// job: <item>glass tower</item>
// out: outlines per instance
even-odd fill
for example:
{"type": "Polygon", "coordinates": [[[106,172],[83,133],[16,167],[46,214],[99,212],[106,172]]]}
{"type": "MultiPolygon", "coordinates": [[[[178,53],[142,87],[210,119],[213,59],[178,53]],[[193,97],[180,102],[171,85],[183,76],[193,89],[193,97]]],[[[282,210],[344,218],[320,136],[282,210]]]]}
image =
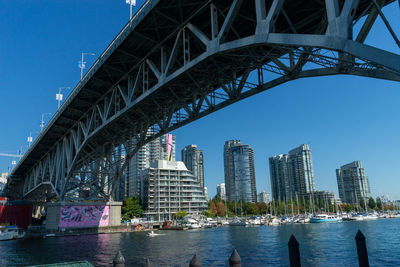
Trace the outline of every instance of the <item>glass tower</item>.
{"type": "Polygon", "coordinates": [[[291,178],[293,184],[292,189],[292,196],[294,196],[293,192],[297,192],[298,196],[307,196],[311,194],[315,191],[315,184],[313,167],[311,151],[308,144],[304,144],[290,151],[289,152],[289,175],[291,178]]]}
{"type": "Polygon", "coordinates": [[[312,197],[313,193],[315,190],[315,183],[312,159],[311,150],[307,144],[304,144],[292,150],[286,155],[280,155],[269,158],[271,188],[273,199],[286,202],[287,200],[302,196],[307,197],[312,197]]]}
{"type": "Polygon", "coordinates": [[[188,170],[192,172],[195,177],[197,177],[198,181],[199,182],[201,187],[204,188],[204,167],[203,152],[202,150],[198,150],[197,145],[192,144],[185,147],[181,152],[181,159],[184,163],[188,170]]]}
{"type": "Polygon", "coordinates": [[[341,168],[336,170],[339,195],[342,202],[352,204],[359,204],[362,198],[366,202],[370,195],[371,195],[369,182],[368,177],[360,161],[354,161],[354,162],[341,166],[341,168]]]}
{"type": "Polygon", "coordinates": [[[282,201],[286,201],[286,200],[291,198],[291,191],[293,188],[289,175],[289,168],[288,164],[289,160],[289,155],[277,155],[279,156],[270,157],[269,160],[270,173],[270,177],[272,196],[274,200],[282,201]]]}
{"type": "Polygon", "coordinates": [[[230,201],[237,201],[242,200],[246,202],[256,202],[257,198],[255,174],[254,161],[254,153],[252,148],[248,145],[242,145],[240,141],[236,140],[226,141],[224,148],[224,162],[225,180],[227,200],[230,201]]]}

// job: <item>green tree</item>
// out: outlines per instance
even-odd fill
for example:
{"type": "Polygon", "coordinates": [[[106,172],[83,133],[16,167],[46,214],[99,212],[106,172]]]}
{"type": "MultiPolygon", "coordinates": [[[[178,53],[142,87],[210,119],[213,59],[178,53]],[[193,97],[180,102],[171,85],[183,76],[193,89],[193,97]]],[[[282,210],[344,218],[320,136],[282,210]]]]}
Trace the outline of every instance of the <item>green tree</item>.
{"type": "Polygon", "coordinates": [[[353,210],[351,205],[347,204],[343,204],[345,205],[342,205],[342,209],[348,213],[352,211],[353,210]]]}
{"type": "Polygon", "coordinates": [[[208,211],[204,211],[200,213],[203,214],[201,215],[208,217],[212,217],[210,213],[208,211]]]}
{"type": "Polygon", "coordinates": [[[177,218],[182,219],[187,215],[188,215],[188,213],[184,211],[180,210],[178,210],[178,212],[176,214],[177,218]]]}
{"type": "Polygon", "coordinates": [[[251,215],[255,215],[259,214],[259,210],[257,205],[254,203],[249,203],[251,202],[247,203],[246,208],[246,214],[251,215]]]}
{"type": "Polygon", "coordinates": [[[368,201],[368,205],[370,209],[375,209],[376,205],[376,203],[374,199],[375,198],[370,197],[368,201]]]}
{"type": "Polygon", "coordinates": [[[264,202],[258,202],[257,204],[256,202],[259,212],[259,214],[264,215],[262,214],[266,214],[267,210],[267,204],[264,202]]]}
{"type": "Polygon", "coordinates": [[[382,209],[383,205],[382,207],[382,202],[380,198],[378,197],[376,200],[376,205],[379,210],[383,210],[382,209]]]}
{"type": "Polygon", "coordinates": [[[132,198],[126,198],[123,202],[122,209],[121,207],[122,216],[122,220],[129,220],[133,218],[134,217],[141,217],[143,214],[143,210],[141,205],[140,204],[139,197],[136,196],[132,198]]]}
{"type": "Polygon", "coordinates": [[[364,198],[361,198],[360,201],[360,205],[361,209],[365,209],[365,202],[364,198]]]}

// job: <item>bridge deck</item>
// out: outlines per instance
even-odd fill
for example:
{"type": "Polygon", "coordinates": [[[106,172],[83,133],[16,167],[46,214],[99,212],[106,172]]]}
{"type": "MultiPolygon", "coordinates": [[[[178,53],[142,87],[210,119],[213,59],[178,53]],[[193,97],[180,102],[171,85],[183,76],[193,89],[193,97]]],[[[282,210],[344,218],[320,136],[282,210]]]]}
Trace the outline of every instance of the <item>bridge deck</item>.
{"type": "MultiPolygon", "coordinates": [[[[210,26],[209,0],[174,0],[168,1],[148,0],[125,26],[97,60],[81,81],[77,85],[65,102],[14,169],[10,178],[21,178],[49,151],[65,136],[69,129],[73,128],[94,104],[103,101],[104,94],[137,71],[144,59],[149,57],[156,65],[161,61],[160,46],[166,47],[169,52],[174,45],[174,35],[189,21],[203,32],[208,34],[210,26]]],[[[164,90],[154,90],[137,98],[136,106],[141,108],[129,110],[127,115],[133,119],[143,117],[143,113],[150,114],[155,108],[157,103],[169,103],[173,106],[176,98],[187,99],[188,89],[194,91],[199,87],[207,87],[211,91],[216,89],[229,80],[224,81],[224,73],[235,71],[238,78],[250,67],[255,67],[270,60],[266,55],[273,55],[277,57],[285,52],[279,47],[255,46],[235,53],[226,52],[204,60],[199,64],[191,68],[186,72],[175,77],[163,86],[164,90]]],[[[323,34],[327,26],[326,16],[325,1],[317,0],[286,0],[283,8],[291,23],[282,15],[278,16],[275,32],[282,33],[317,34],[323,34]]],[[[254,29],[257,22],[255,15],[255,1],[243,1],[244,8],[240,9],[239,14],[240,20],[235,21],[230,32],[225,38],[226,43],[239,37],[244,37],[255,34],[248,29],[254,29]]],[[[114,120],[106,127],[107,134],[118,138],[128,122],[122,117],[114,120]]],[[[220,0],[212,1],[222,13],[219,23],[220,27],[232,1],[220,0]]],[[[366,10],[371,4],[371,0],[360,0],[355,19],[363,15],[360,10],[366,10]]],[[[193,40],[194,45],[191,52],[195,56],[200,54],[205,50],[201,42],[193,40]]],[[[178,69],[183,63],[178,61],[170,72],[178,69]]],[[[156,77],[150,77],[150,84],[154,86],[157,82],[156,77]]],[[[100,132],[96,137],[101,143],[102,137],[100,132]]],[[[344,0],[340,0],[339,5],[343,6],[344,0]]],[[[393,2],[389,0],[385,4],[393,2]]]]}

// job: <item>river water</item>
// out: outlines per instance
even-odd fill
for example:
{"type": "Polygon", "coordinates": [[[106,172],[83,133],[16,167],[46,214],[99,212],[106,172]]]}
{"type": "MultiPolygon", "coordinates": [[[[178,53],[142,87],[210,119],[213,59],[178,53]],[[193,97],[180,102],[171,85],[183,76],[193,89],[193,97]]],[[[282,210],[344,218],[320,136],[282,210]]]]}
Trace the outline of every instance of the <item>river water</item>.
{"type": "Polygon", "coordinates": [[[161,235],[149,238],[145,232],[61,237],[55,237],[43,239],[17,240],[0,242],[0,266],[19,266],[81,260],[87,260],[96,266],[111,266],[115,255],[120,249],[126,259],[127,266],[143,266],[145,258],[149,258],[154,266],[187,266],[194,254],[198,254],[202,260],[204,266],[227,266],[228,258],[235,247],[242,258],[242,266],[289,266],[287,244],[291,234],[295,235],[300,245],[302,266],[358,266],[357,254],[354,236],[359,228],[366,237],[370,266],[400,266],[400,219],[382,219],[371,221],[366,221],[314,224],[296,224],[276,226],[234,227],[225,226],[217,228],[182,231],[158,231],[161,235]]]}

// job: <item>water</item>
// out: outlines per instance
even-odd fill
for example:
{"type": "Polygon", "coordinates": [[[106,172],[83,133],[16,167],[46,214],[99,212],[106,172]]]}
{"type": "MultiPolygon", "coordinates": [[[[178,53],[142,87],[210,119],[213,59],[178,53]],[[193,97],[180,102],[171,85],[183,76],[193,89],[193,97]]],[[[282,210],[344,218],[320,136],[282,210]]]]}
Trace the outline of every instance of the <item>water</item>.
{"type": "Polygon", "coordinates": [[[354,236],[359,228],[365,234],[367,241],[367,247],[371,266],[400,266],[400,258],[397,253],[400,249],[400,219],[379,219],[381,220],[319,224],[243,227],[225,227],[184,231],[159,231],[160,236],[150,237],[145,232],[61,237],[41,239],[6,241],[0,243],[0,266],[19,266],[81,260],[87,260],[96,266],[110,266],[117,251],[121,250],[127,261],[127,266],[143,266],[144,258],[149,258],[154,266],[187,266],[194,253],[198,253],[203,262],[203,266],[227,266],[228,259],[234,248],[237,249],[242,259],[243,266],[289,266],[287,242],[293,233],[300,244],[302,266],[358,266],[357,255],[354,236]]]}

